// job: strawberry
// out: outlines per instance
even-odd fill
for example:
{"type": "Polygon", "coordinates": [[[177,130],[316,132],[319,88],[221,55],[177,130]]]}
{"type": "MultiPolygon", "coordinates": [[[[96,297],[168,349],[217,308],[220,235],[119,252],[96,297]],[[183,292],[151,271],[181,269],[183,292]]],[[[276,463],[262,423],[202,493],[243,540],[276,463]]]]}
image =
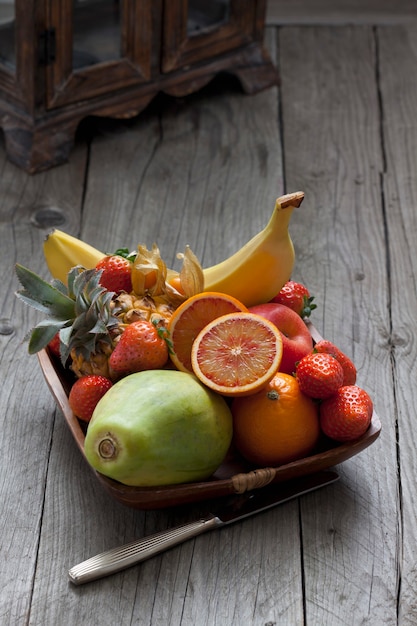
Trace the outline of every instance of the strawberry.
{"type": "Polygon", "coordinates": [[[112,386],[112,382],[106,377],[99,375],[86,375],[76,380],[71,388],[68,399],[70,407],[74,414],[80,419],[84,421],[89,422],[96,406],[99,401],[112,386]]]}
{"type": "Polygon", "coordinates": [[[60,356],[60,342],[59,333],[57,332],[53,339],[48,343],[48,347],[52,354],[59,358],[60,356]]]}
{"type": "Polygon", "coordinates": [[[331,342],[327,340],[321,340],[315,344],[314,350],[319,353],[327,353],[332,355],[342,366],[344,373],[343,385],[354,385],[356,381],[357,373],[356,367],[350,359],[338,348],[331,342]]]}
{"type": "Polygon", "coordinates": [[[367,392],[355,385],[341,386],[332,397],[323,401],[320,406],[320,423],[322,431],[330,438],[340,442],[352,441],[360,437],[365,433],[369,426],[371,421],[373,410],[373,404],[371,399],[367,392]]]}
{"type": "Polygon", "coordinates": [[[96,266],[96,269],[102,271],[99,283],[109,291],[117,293],[124,291],[128,293],[132,292],[131,269],[132,264],[129,259],[118,254],[106,255],[96,266]]]}
{"type": "Polygon", "coordinates": [[[287,281],[281,290],[270,302],[276,302],[284,305],[290,308],[303,318],[311,316],[311,311],[318,307],[314,304],[313,305],[314,296],[310,296],[308,289],[303,284],[293,281],[287,281]]]}
{"type": "Polygon", "coordinates": [[[128,325],[123,332],[118,342],[109,359],[110,368],[117,374],[127,374],[144,370],[161,368],[167,363],[168,357],[168,348],[167,343],[162,335],[153,323],[146,320],[139,320],[128,325]]]}
{"type": "Polygon", "coordinates": [[[324,353],[323,354],[312,352],[301,359],[297,365],[296,370],[296,375],[301,391],[306,395],[315,399],[322,399],[327,398],[334,394],[343,382],[343,369],[341,365],[332,355],[324,353]]]}

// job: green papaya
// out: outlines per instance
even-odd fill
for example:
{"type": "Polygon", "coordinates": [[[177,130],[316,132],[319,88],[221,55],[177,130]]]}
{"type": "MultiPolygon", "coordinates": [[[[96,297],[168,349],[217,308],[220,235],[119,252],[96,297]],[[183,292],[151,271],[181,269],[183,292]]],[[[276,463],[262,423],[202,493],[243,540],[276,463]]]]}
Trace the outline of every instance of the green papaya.
{"type": "Polygon", "coordinates": [[[84,445],[85,455],[90,465],[99,472],[124,484],[134,486],[157,486],[198,481],[209,478],[223,461],[232,439],[232,418],[230,409],[223,397],[207,388],[193,375],[175,370],[148,370],[129,375],[114,384],[98,403],[88,426],[84,445]]]}

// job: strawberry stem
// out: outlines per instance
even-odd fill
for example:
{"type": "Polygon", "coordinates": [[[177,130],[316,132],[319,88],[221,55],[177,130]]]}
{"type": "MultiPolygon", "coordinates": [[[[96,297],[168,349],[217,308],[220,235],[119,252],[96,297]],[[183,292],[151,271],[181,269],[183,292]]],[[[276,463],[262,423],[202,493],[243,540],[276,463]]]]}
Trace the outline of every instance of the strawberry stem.
{"type": "Polygon", "coordinates": [[[303,307],[300,314],[302,318],[310,317],[311,314],[313,310],[317,308],[317,305],[313,303],[314,297],[315,296],[307,297],[309,296],[304,296],[303,307]]]}

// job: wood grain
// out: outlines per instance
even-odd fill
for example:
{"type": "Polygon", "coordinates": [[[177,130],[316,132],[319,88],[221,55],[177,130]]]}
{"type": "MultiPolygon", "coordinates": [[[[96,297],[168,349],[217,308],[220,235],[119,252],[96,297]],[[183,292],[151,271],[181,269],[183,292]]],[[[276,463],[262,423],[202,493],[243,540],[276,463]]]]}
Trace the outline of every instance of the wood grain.
{"type": "Polygon", "coordinates": [[[414,312],[416,308],[416,135],[415,130],[417,29],[412,22],[406,25],[285,26],[268,28],[267,45],[281,73],[281,85],[253,97],[244,96],[235,81],[222,79],[187,99],[160,97],[140,117],[127,121],[90,120],[82,126],[68,164],[31,178],[6,160],[4,142],[0,138],[0,272],[3,281],[0,320],[1,421],[1,503],[0,616],[4,626],[79,624],[110,626],[117,624],[206,626],[277,625],[415,625],[416,529],[414,503],[417,496],[415,451],[416,351],[414,312]],[[187,242],[208,265],[229,254],[265,224],[276,196],[301,188],[307,195],[300,212],[294,211],[291,227],[297,258],[293,277],[305,282],[316,296],[315,325],[352,357],[358,368],[358,383],[370,392],[382,423],[381,437],[367,450],[339,466],[340,482],[243,523],[196,539],[127,571],[79,589],[67,582],[67,569],[90,555],[196,517],[205,505],[190,505],[167,511],[134,511],[110,499],[87,470],[79,451],[42,378],[36,358],[27,356],[24,335],[39,317],[13,298],[18,285],[12,270],[16,260],[46,275],[41,246],[43,237],[54,224],[108,251],[116,245],[159,242],[169,263],[187,242]]]}
{"type": "MultiPolygon", "coordinates": [[[[295,27],[285,29],[280,36],[284,146],[292,146],[286,153],[286,180],[290,188],[301,185],[312,204],[306,203],[312,218],[294,216],[294,238],[301,243],[297,257],[295,274],[309,285],[321,304],[319,326],[324,336],[340,345],[358,366],[358,383],[366,388],[375,399],[376,406],[393,406],[389,336],[389,313],[388,274],[381,181],[383,162],[378,94],[376,42],[371,28],[339,28],[315,27],[304,29],[295,27]],[[302,144],[303,150],[293,149],[302,144]]],[[[315,599],[307,602],[307,620],[314,624],[346,623],[348,612],[350,623],[359,623],[367,614],[374,623],[391,623],[395,618],[395,607],[381,602],[381,597],[388,597],[387,580],[393,594],[396,583],[396,546],[385,539],[387,535],[398,540],[398,506],[394,423],[387,414],[383,423],[384,437],[355,463],[345,463],[341,471],[346,481],[345,489],[338,492],[340,499],[333,510],[320,507],[313,510],[303,507],[303,539],[310,548],[305,551],[307,596],[315,599]],[[339,582],[335,585],[322,584],[331,573],[322,571],[322,561],[332,563],[331,577],[339,582]],[[392,503],[381,520],[377,512],[383,509],[387,500],[392,503]],[[383,493],[372,487],[382,482],[384,486],[383,493]],[[384,459],[383,467],[375,461],[381,454],[384,459]],[[359,510],[362,524],[356,523],[359,510]],[[322,539],[325,528],[329,540],[322,539]]]]}
{"type": "Polygon", "coordinates": [[[266,23],[270,25],[306,24],[337,25],[355,24],[380,25],[406,24],[417,19],[417,8],[414,0],[398,0],[394,3],[389,0],[310,0],[268,0],[267,4],[266,23]]]}
{"type": "Polygon", "coordinates": [[[379,62],[381,81],[383,144],[386,161],[383,174],[384,205],[386,218],[387,260],[389,271],[390,324],[389,347],[395,396],[393,419],[397,430],[398,444],[400,516],[399,523],[402,535],[401,586],[399,590],[399,603],[402,623],[411,625],[417,621],[416,592],[417,574],[412,555],[417,553],[417,531],[415,519],[415,478],[417,471],[415,448],[415,419],[414,402],[410,398],[410,390],[414,394],[417,367],[416,352],[416,323],[414,313],[417,302],[416,284],[417,264],[415,249],[417,230],[416,206],[417,200],[417,183],[414,175],[417,165],[416,144],[417,136],[414,119],[417,102],[416,78],[417,34],[413,28],[403,26],[386,32],[383,28],[378,31],[379,51],[379,62]]]}

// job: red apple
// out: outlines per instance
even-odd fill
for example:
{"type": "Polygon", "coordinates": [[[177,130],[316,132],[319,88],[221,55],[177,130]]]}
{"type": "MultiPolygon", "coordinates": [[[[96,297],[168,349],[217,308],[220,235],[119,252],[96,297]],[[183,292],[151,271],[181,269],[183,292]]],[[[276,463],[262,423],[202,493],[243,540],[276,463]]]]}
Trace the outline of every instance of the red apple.
{"type": "Polygon", "coordinates": [[[282,359],[279,371],[289,374],[294,374],[296,367],[296,363],[313,350],[313,341],[306,325],[301,317],[295,311],[284,305],[277,303],[266,303],[250,307],[249,310],[271,321],[280,331],[282,338],[283,350],[282,359]]]}

